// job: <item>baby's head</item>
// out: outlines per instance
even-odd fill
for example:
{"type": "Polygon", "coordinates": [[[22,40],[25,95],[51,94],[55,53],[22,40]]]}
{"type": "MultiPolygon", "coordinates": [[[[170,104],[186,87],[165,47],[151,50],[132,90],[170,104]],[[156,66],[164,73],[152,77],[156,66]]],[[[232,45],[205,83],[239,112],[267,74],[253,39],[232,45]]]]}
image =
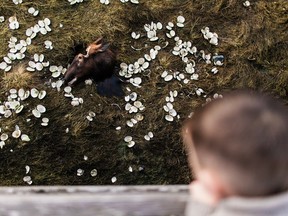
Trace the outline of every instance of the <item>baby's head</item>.
{"type": "Polygon", "coordinates": [[[217,184],[218,189],[227,195],[225,196],[233,195],[246,196],[250,197],[257,196],[267,196],[287,190],[288,180],[288,111],[286,107],[272,98],[254,93],[242,92],[236,92],[219,99],[215,100],[196,111],[192,117],[186,121],[183,127],[182,134],[185,146],[187,151],[189,163],[198,181],[206,181],[210,184],[217,184]]]}

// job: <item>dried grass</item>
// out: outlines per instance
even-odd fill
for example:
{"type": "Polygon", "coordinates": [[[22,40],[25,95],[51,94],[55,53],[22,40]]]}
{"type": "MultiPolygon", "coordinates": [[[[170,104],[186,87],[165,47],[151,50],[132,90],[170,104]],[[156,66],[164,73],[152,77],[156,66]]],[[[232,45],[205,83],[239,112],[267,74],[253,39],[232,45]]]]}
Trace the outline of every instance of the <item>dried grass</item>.
{"type": "MultiPolygon", "coordinates": [[[[108,6],[102,5],[97,1],[87,1],[79,5],[69,6],[68,2],[55,0],[45,2],[36,0],[32,3],[26,2],[16,7],[11,0],[0,1],[0,14],[8,17],[16,14],[21,26],[20,31],[11,31],[1,27],[0,34],[0,58],[7,54],[7,42],[10,36],[24,37],[25,29],[35,24],[38,19],[49,17],[52,21],[52,32],[44,36],[37,36],[28,50],[27,57],[35,53],[45,53],[45,59],[53,64],[66,66],[74,58],[76,45],[85,45],[102,35],[117,48],[119,61],[132,63],[149,51],[155,44],[145,38],[135,41],[130,38],[131,31],[141,31],[145,23],[160,21],[165,25],[169,21],[175,20],[178,15],[184,15],[187,21],[184,29],[177,30],[177,34],[185,41],[191,40],[198,48],[214,53],[219,53],[225,55],[225,64],[215,77],[208,72],[209,67],[202,63],[197,64],[201,81],[184,86],[177,82],[164,83],[160,77],[163,70],[183,70],[183,64],[180,59],[171,55],[172,42],[166,49],[162,50],[143,77],[143,87],[136,90],[146,108],[143,121],[132,128],[125,127],[125,122],[132,117],[124,111],[124,100],[120,98],[107,98],[99,96],[96,92],[95,85],[89,86],[79,85],[73,89],[74,95],[84,98],[84,104],[79,107],[71,107],[69,99],[63,97],[62,93],[42,85],[51,78],[48,71],[36,75],[23,72],[23,67],[16,68],[1,77],[1,99],[5,100],[5,93],[12,87],[16,88],[20,87],[29,88],[36,86],[47,91],[47,97],[44,101],[26,100],[31,108],[41,103],[46,106],[48,112],[44,115],[50,118],[49,127],[41,128],[39,120],[33,118],[28,109],[19,116],[13,116],[10,120],[0,119],[1,128],[9,127],[4,131],[12,132],[16,123],[31,137],[31,142],[20,148],[21,143],[11,140],[0,152],[0,180],[3,185],[21,185],[26,163],[31,166],[33,183],[38,184],[111,184],[110,177],[117,175],[117,184],[173,184],[188,183],[190,179],[185,153],[182,147],[179,132],[182,120],[196,107],[204,103],[205,99],[189,94],[196,85],[206,90],[209,96],[216,92],[221,93],[239,88],[250,88],[269,92],[275,96],[287,99],[288,83],[288,36],[287,31],[288,25],[287,4],[285,0],[258,0],[249,8],[244,8],[241,2],[234,0],[168,0],[164,1],[146,0],[139,5],[125,4],[115,0],[108,6]],[[179,89],[179,96],[173,105],[181,116],[180,120],[170,123],[164,120],[165,113],[162,108],[169,90],[179,89]],[[213,32],[217,32],[220,38],[219,47],[214,47],[203,40],[199,30],[208,25],[213,32]],[[132,135],[137,144],[132,148],[127,148],[122,139],[127,135],[132,135]],[[27,15],[26,11],[31,5],[40,10],[40,16],[35,18],[27,15]],[[52,40],[54,48],[52,51],[45,50],[43,44],[44,40],[52,40]],[[143,137],[151,129],[156,137],[147,143],[143,137]],[[96,113],[95,121],[88,122],[85,118],[90,110],[96,113]],[[98,176],[94,179],[88,173],[95,167],[98,171],[98,176]],[[80,177],[76,176],[76,171],[79,167],[85,170],[84,176],[80,177]],[[134,168],[133,174],[127,170],[130,165],[134,168]],[[138,51],[131,49],[131,45],[142,49],[138,51]],[[118,126],[123,126],[119,132],[114,129],[118,126]],[[88,161],[83,160],[84,155],[88,156],[88,161]],[[139,171],[138,167],[144,167],[144,171],[139,171]],[[31,118],[31,122],[26,122],[26,118],[31,118]],[[65,132],[66,128],[70,129],[68,133],[65,132]],[[64,26],[59,28],[60,22],[64,26]],[[15,150],[12,154],[9,149],[15,150]]],[[[0,25],[7,25],[7,20],[0,25]]]]}

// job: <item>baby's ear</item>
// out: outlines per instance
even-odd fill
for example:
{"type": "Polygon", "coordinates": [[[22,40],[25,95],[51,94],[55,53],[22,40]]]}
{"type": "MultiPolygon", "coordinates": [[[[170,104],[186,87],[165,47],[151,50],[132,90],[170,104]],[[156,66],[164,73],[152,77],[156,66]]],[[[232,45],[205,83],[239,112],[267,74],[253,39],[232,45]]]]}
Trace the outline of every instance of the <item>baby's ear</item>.
{"type": "Polygon", "coordinates": [[[197,180],[191,183],[190,188],[191,194],[194,199],[200,202],[214,206],[224,198],[228,195],[227,194],[223,188],[223,184],[220,180],[217,175],[215,175],[212,171],[205,169],[199,169],[197,175],[197,180]]]}

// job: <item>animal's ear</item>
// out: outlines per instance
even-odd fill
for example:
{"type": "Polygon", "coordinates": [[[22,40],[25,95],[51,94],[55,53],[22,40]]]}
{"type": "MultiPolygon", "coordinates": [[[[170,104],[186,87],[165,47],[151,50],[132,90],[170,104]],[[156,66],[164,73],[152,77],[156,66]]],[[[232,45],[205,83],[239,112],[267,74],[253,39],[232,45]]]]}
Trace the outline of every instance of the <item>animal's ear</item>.
{"type": "Polygon", "coordinates": [[[92,43],[95,44],[103,44],[103,37],[98,38],[95,42],[92,43]]]}
{"type": "Polygon", "coordinates": [[[99,52],[103,52],[107,50],[109,48],[110,44],[108,43],[102,46],[101,47],[98,51],[99,52]]]}

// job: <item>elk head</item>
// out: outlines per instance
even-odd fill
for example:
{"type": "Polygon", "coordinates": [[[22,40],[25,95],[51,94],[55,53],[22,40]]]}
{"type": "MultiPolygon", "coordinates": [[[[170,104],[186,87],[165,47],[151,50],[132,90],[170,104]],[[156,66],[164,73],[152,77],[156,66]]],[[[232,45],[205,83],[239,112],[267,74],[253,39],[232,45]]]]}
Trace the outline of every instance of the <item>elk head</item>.
{"type": "Polygon", "coordinates": [[[80,53],[74,57],[74,59],[64,75],[64,82],[68,84],[68,85],[72,85],[80,82],[86,79],[92,78],[96,81],[100,81],[112,76],[116,63],[116,54],[109,48],[109,44],[105,44],[103,41],[103,38],[100,38],[94,42],[87,47],[85,55],[80,53]]]}

